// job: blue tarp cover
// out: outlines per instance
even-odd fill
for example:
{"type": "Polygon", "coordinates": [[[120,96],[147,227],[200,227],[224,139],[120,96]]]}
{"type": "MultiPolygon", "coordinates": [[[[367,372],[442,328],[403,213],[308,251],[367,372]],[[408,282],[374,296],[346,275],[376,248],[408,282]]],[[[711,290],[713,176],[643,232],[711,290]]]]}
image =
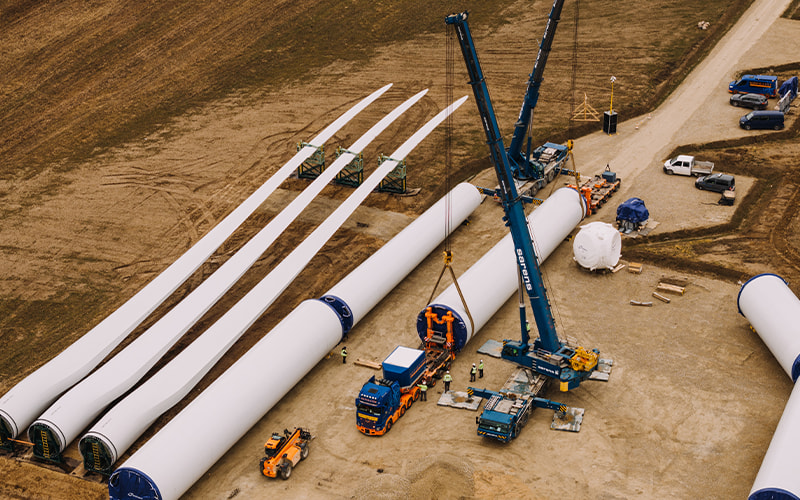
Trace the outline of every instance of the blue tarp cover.
{"type": "Polygon", "coordinates": [[[797,97],[798,89],[798,76],[793,76],[787,80],[780,86],[779,91],[779,96],[784,96],[788,92],[792,92],[792,100],[797,97]]]}
{"type": "Polygon", "coordinates": [[[647,221],[649,218],[649,212],[642,200],[634,197],[627,200],[621,204],[619,206],[617,210],[617,220],[628,221],[638,224],[647,221]]]}

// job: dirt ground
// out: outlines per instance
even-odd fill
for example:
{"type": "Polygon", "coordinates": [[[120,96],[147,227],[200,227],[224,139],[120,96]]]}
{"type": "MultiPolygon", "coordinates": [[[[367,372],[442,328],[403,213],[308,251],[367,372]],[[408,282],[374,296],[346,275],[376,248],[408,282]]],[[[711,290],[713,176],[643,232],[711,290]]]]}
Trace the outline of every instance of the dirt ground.
{"type": "MultiPolygon", "coordinates": [[[[746,133],[734,125],[742,112],[729,106],[724,86],[738,70],[794,63],[800,31],[797,21],[776,18],[790,1],[760,0],[662,106],[620,123],[617,135],[595,133],[576,140],[576,164],[583,173],[595,173],[609,163],[624,181],[615,201],[641,196],[659,225],[647,238],[625,239],[622,259],[644,262],[643,273],[596,274],[584,272],[573,263],[570,243],[561,244],[543,267],[560,330],[615,360],[611,381],[587,383],[569,394],[551,392],[546,396],[587,410],[580,434],[549,431],[550,412],[538,410],[520,437],[508,446],[484,440],[475,435],[474,413],[435,406],[439,385],[383,438],[365,438],[355,429],[353,400],[372,370],[350,364],[343,367],[336,355],[324,360],[189,491],[184,498],[557,498],[744,498],[749,491],[791,388],[789,380],[735,308],[739,282],[759,272],[777,272],[794,283],[800,276],[795,207],[798,194],[795,133],[746,133]],[[263,443],[272,431],[302,424],[315,433],[311,455],[287,482],[266,480],[257,470],[263,443]],[[737,174],[737,201],[733,207],[718,206],[718,195],[695,190],[689,178],[664,176],[659,164],[678,147],[716,162],[719,170],[737,174]],[[631,307],[629,300],[647,300],[663,276],[689,280],[685,295],[645,308],[631,307]],[[751,141],[755,135],[775,138],[767,142],[751,141]]],[[[362,67],[332,66],[333,76],[293,84],[276,93],[235,96],[193,112],[139,141],[123,144],[67,173],[52,167],[24,182],[7,182],[3,226],[3,342],[13,347],[2,363],[2,391],[61,350],[145,284],[254,189],[302,141],[370,90],[400,75],[410,75],[336,137],[336,144],[351,144],[362,131],[414,91],[429,85],[433,91],[364,156],[386,153],[442,106],[442,85],[414,67],[442,50],[433,34],[385,50],[362,67]],[[315,112],[299,116],[297,102],[315,112]],[[46,195],[48,185],[68,186],[46,195]]],[[[313,262],[278,304],[267,312],[193,395],[263,335],[300,299],[319,295],[400,229],[443,191],[434,184],[442,134],[432,136],[412,159],[424,165],[425,177],[411,180],[424,191],[414,199],[376,193],[313,262]]],[[[355,328],[347,342],[351,356],[381,361],[396,344],[416,346],[415,321],[441,267],[440,257],[433,254],[355,328]]],[[[0,493],[9,498],[104,498],[105,485],[0,456],[4,479],[0,493]]],[[[500,207],[488,200],[453,237],[456,270],[462,272],[503,236],[500,207]]],[[[350,191],[334,186],[229,295],[243,294],[350,191]]],[[[161,310],[177,302],[267,221],[305,181],[291,180],[161,310]]],[[[524,79],[531,54],[494,66],[504,44],[514,43],[521,27],[543,17],[527,14],[491,33],[492,49],[480,52],[490,77],[524,79]]],[[[467,347],[454,364],[454,389],[466,388],[468,369],[485,340],[506,338],[518,320],[513,298],[467,347]]],[[[455,177],[492,187],[481,143],[456,134],[455,177]]],[[[497,85],[495,108],[508,131],[519,105],[519,89],[497,85]]],[[[487,358],[486,388],[500,387],[513,368],[503,361],[487,358]]],[[[173,351],[189,343],[233,303],[234,297],[211,310],[173,351]]],[[[472,103],[454,117],[456,130],[475,136],[477,120],[472,103]]],[[[615,202],[588,220],[613,221],[615,202]]],[[[183,403],[148,431],[148,436],[179,410],[183,403]]],[[[621,90],[620,103],[640,95],[621,90]]],[[[470,91],[457,81],[455,97],[470,91]]],[[[633,26],[631,37],[648,35],[633,26]]],[[[66,455],[79,457],[74,445],[66,455]]]]}

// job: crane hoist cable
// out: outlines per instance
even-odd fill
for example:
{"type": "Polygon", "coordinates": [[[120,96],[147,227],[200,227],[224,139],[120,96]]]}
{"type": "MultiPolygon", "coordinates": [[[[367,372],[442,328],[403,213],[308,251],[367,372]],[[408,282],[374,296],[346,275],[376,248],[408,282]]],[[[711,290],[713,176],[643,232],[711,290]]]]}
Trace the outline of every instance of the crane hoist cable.
{"type": "MultiPolygon", "coordinates": [[[[574,142],[572,138],[574,134],[574,120],[575,96],[576,82],[578,67],[578,37],[579,15],[579,6],[580,0],[575,0],[574,11],[573,44],[571,67],[570,108],[570,112],[568,122],[568,138],[567,142],[568,152],[568,156],[572,163],[572,169],[575,177],[576,187],[579,191],[581,186],[580,175],[576,165],[573,153],[574,142]]],[[[557,305],[554,300],[551,308],[553,312],[554,318],[561,326],[561,331],[564,331],[562,319],[557,305]]],[[[549,288],[549,281],[544,273],[542,274],[549,288]]]]}
{"type": "MultiPolygon", "coordinates": [[[[469,320],[471,330],[474,334],[474,321],[464,296],[458,283],[457,278],[452,266],[452,255],[450,234],[451,230],[451,186],[452,152],[452,134],[453,130],[452,115],[448,115],[445,124],[445,189],[446,193],[445,212],[445,232],[443,258],[444,264],[435,284],[427,303],[431,303],[441,280],[446,270],[449,270],[453,282],[469,320]]],[[[446,25],[445,37],[446,41],[446,78],[445,91],[446,97],[445,102],[452,102],[456,44],[455,39],[455,29],[449,25],[446,25]]]]}
{"type": "MultiPolygon", "coordinates": [[[[571,66],[570,105],[570,111],[568,121],[568,138],[567,142],[568,152],[568,157],[572,163],[572,170],[575,177],[576,187],[579,190],[581,185],[580,175],[575,162],[573,151],[574,142],[572,138],[574,134],[574,124],[575,94],[578,65],[578,38],[579,16],[579,6],[580,0],[576,0],[574,8],[573,45],[572,49],[571,66]]],[[[555,320],[562,326],[561,331],[564,331],[563,323],[558,306],[555,300],[551,300],[551,309],[555,320]]],[[[549,278],[544,270],[545,269],[541,269],[542,277],[546,287],[552,289],[549,278]]],[[[528,135],[532,138],[532,121],[534,120],[530,119],[528,129],[528,135]]],[[[539,249],[532,234],[532,240],[538,256],[539,249]]],[[[553,184],[553,189],[555,188],[555,184],[553,184]]]]}
{"type": "Polygon", "coordinates": [[[578,60],[578,37],[579,5],[580,1],[576,0],[574,8],[573,50],[572,51],[572,66],[570,96],[570,111],[568,123],[568,156],[572,163],[572,167],[575,178],[577,188],[580,189],[581,183],[580,174],[576,165],[573,153],[573,145],[575,109],[575,97],[578,60]]]}

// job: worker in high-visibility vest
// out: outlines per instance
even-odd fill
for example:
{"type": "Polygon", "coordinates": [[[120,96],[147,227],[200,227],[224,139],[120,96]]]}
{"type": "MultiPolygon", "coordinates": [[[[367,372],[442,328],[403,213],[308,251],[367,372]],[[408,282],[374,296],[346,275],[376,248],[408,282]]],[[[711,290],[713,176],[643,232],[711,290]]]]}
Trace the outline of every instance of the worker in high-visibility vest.
{"type": "Polygon", "coordinates": [[[420,400],[422,401],[426,401],[427,399],[427,390],[428,388],[426,380],[423,378],[418,386],[420,389],[420,400]]]}
{"type": "Polygon", "coordinates": [[[449,392],[450,384],[452,380],[452,376],[451,376],[449,371],[447,371],[443,378],[445,392],[449,392]]]}
{"type": "Polygon", "coordinates": [[[473,382],[476,380],[477,369],[475,363],[473,363],[471,368],[470,375],[470,381],[473,382]]]}
{"type": "Polygon", "coordinates": [[[481,359],[479,362],[478,366],[478,370],[479,378],[483,378],[484,374],[484,361],[481,359]]]}
{"type": "Polygon", "coordinates": [[[344,346],[341,351],[341,353],[343,364],[347,363],[346,362],[347,355],[347,351],[346,346],[344,346]]]}

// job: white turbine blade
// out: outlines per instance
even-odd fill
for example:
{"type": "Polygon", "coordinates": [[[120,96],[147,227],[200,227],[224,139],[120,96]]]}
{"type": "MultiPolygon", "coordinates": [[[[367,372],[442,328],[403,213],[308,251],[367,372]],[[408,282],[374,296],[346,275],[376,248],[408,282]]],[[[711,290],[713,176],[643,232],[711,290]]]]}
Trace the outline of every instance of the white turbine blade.
{"type": "Polygon", "coordinates": [[[438,114],[395,151],[395,157],[382,163],[322,224],[254,288],[196,340],[150,379],[110,410],[92,427],[84,438],[92,437],[102,442],[113,462],[149,427],[156,418],[183,398],[194,386],[277,298],[389,172],[438,125],[468,98],[464,97],[438,114]]]}
{"type": "MultiPolygon", "coordinates": [[[[124,304],[57,356],[19,382],[0,398],[0,428],[6,428],[15,438],[62,393],[85,376],[132,331],[189,277],[264,201],[298,166],[317,150],[308,145],[300,151],[265,183],[170,266],[124,304]]],[[[311,142],[316,145],[328,139],[357,114],[390,88],[391,83],[376,91],[358,103],[327,127],[311,142]]]]}
{"type": "MultiPolygon", "coordinates": [[[[40,439],[42,426],[50,431],[57,442],[49,446],[61,451],[104,410],[106,406],[136,384],[157,362],[241,277],[350,160],[342,155],[253,238],[190,294],[123,350],[63,395],[30,425],[29,438],[35,442],[40,439]]],[[[426,91],[422,91],[398,106],[357,140],[353,147],[356,152],[368,144],[423,96],[426,91]]]]}

